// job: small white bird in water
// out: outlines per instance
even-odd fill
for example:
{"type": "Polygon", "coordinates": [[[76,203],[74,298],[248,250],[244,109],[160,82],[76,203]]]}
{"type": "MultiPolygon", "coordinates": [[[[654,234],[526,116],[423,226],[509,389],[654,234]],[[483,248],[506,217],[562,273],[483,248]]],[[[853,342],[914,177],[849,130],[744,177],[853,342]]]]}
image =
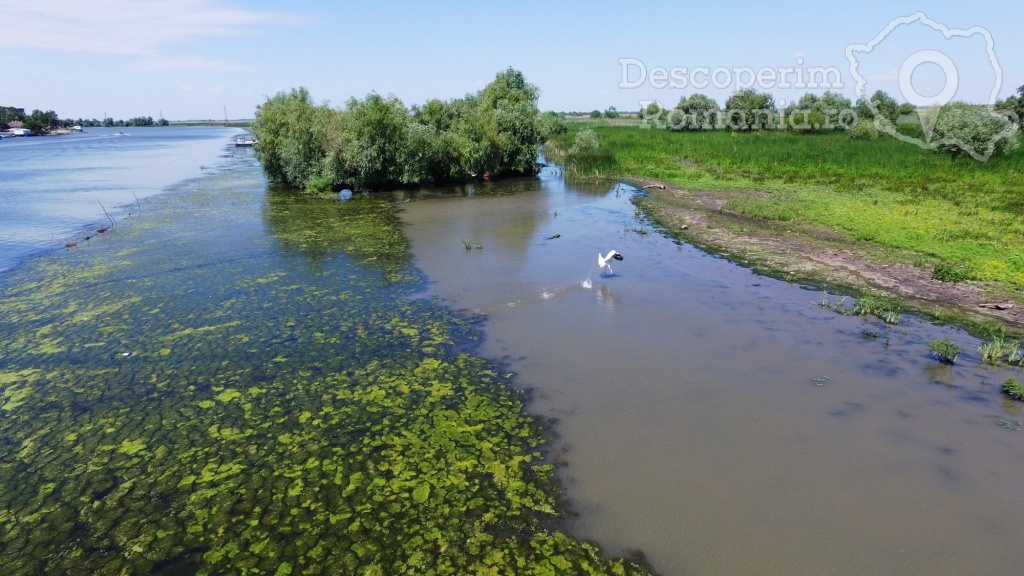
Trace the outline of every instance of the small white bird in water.
{"type": "Polygon", "coordinates": [[[623,256],[614,250],[610,250],[606,256],[602,256],[599,252],[598,257],[598,263],[599,267],[607,269],[608,274],[612,274],[613,272],[610,263],[611,260],[623,260],[623,256]]]}

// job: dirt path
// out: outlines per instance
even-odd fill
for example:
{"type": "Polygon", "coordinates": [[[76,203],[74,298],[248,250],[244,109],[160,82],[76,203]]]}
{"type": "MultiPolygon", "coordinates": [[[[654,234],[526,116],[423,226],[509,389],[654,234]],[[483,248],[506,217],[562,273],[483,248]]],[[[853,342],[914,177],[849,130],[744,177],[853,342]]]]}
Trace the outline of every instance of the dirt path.
{"type": "Polygon", "coordinates": [[[1024,334],[1024,294],[977,283],[951,283],[932,279],[930,270],[907,263],[915,261],[915,255],[855,239],[840,231],[820,225],[759,219],[725,210],[730,197],[751,192],[686,190],[657,181],[626,179],[651,194],[645,206],[651,216],[671,234],[705,249],[722,254],[739,263],[776,276],[846,291],[870,291],[901,298],[910,308],[949,322],[970,326],[986,321],[997,320],[1005,324],[1010,332],[1024,334]]]}

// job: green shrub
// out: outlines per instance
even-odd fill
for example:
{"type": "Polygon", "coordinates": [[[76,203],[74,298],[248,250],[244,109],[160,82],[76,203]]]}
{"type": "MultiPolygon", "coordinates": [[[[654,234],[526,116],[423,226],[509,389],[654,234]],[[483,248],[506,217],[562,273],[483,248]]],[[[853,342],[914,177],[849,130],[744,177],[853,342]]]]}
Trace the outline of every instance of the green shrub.
{"type": "Polygon", "coordinates": [[[270,181],[288,183],[299,186],[305,185],[312,178],[320,175],[324,158],[323,142],[326,129],[334,112],[324,105],[315,105],[306,89],[302,87],[286,92],[280,92],[258,107],[252,131],[259,143],[254,151],[270,181]]]}
{"type": "Polygon", "coordinates": [[[457,181],[469,171],[466,156],[468,142],[464,139],[459,138],[456,132],[441,132],[430,126],[415,123],[411,123],[408,129],[399,162],[402,169],[401,181],[406,184],[439,184],[447,182],[457,181]]]}
{"type": "Polygon", "coordinates": [[[557,136],[567,133],[567,125],[563,116],[552,111],[548,111],[537,116],[537,127],[540,137],[540,142],[546,142],[557,136]]]}
{"type": "Polygon", "coordinates": [[[728,99],[725,105],[726,110],[724,118],[726,124],[732,131],[746,131],[775,128],[776,119],[776,107],[773,96],[769,93],[760,93],[752,89],[744,89],[733,93],[728,99]]]}
{"type": "Polygon", "coordinates": [[[346,113],[352,117],[352,132],[356,143],[352,152],[352,161],[357,169],[357,174],[355,184],[360,188],[378,189],[393,186],[402,181],[403,169],[401,161],[404,157],[403,152],[409,136],[410,118],[409,112],[400,100],[393,96],[384,97],[371,93],[364,101],[352,99],[348,102],[346,113]]]}
{"type": "Polygon", "coordinates": [[[332,183],[328,178],[321,176],[313,176],[307,182],[304,189],[311,194],[324,195],[331,193],[333,188],[332,183]]]}
{"type": "Polygon", "coordinates": [[[996,109],[1008,117],[1008,119],[1015,123],[1019,126],[1024,116],[1024,85],[1017,88],[1017,96],[1011,96],[1004,100],[997,102],[996,109]]]}
{"type": "Polygon", "coordinates": [[[956,360],[961,352],[961,348],[957,345],[947,336],[942,340],[929,341],[928,345],[932,353],[940,362],[952,365],[955,364],[956,360]]]}
{"type": "Polygon", "coordinates": [[[691,131],[716,129],[721,119],[721,112],[717,103],[713,98],[702,94],[694,94],[688,97],[682,97],[674,109],[667,114],[667,129],[677,131],[689,130],[691,131]]]}
{"type": "Polygon", "coordinates": [[[611,119],[618,118],[620,115],[615,106],[610,106],[604,113],[604,117],[611,119]]]}
{"type": "Polygon", "coordinates": [[[878,129],[871,119],[864,118],[860,118],[849,131],[849,135],[851,139],[864,140],[874,140],[878,139],[880,134],[878,129]]]}
{"type": "Polygon", "coordinates": [[[946,262],[940,262],[933,267],[932,278],[940,281],[957,283],[969,280],[972,276],[969,271],[965,266],[946,262]]]}
{"type": "Polygon", "coordinates": [[[959,103],[955,103],[942,108],[936,121],[932,139],[932,147],[936,150],[948,153],[955,157],[965,153],[977,159],[985,159],[991,155],[1004,154],[1016,148],[1019,144],[1017,136],[1018,127],[1002,114],[983,107],[959,103]]]}
{"type": "Polygon", "coordinates": [[[595,119],[600,119],[602,116],[602,112],[596,109],[590,113],[590,118],[595,119]]]}
{"type": "Polygon", "coordinates": [[[595,132],[590,129],[584,129],[576,134],[574,138],[572,147],[570,149],[569,154],[575,156],[586,156],[595,153],[600,147],[600,142],[595,132]]]}
{"type": "Polygon", "coordinates": [[[856,117],[854,110],[850,101],[838,93],[827,91],[821,96],[811,93],[806,94],[787,108],[784,129],[791,132],[802,134],[812,134],[828,132],[835,130],[845,129],[851,125],[856,117]]]}
{"type": "Polygon", "coordinates": [[[1024,401],[1024,386],[1015,378],[1010,377],[1005,381],[1002,387],[1003,392],[1012,398],[1020,401],[1024,401]]]}
{"type": "Polygon", "coordinates": [[[799,134],[814,134],[833,131],[837,128],[835,118],[827,118],[822,112],[792,109],[786,113],[784,129],[788,131],[799,134]]]}
{"type": "Polygon", "coordinates": [[[601,150],[600,142],[595,132],[590,129],[583,129],[575,135],[573,142],[566,155],[566,166],[568,175],[575,178],[594,177],[600,177],[600,169],[607,163],[610,156],[609,152],[601,150]]]}
{"type": "Polygon", "coordinates": [[[900,116],[912,113],[915,109],[908,103],[900,103],[883,91],[878,90],[869,98],[860,97],[854,107],[859,119],[876,121],[890,128],[896,125],[900,116]]]}

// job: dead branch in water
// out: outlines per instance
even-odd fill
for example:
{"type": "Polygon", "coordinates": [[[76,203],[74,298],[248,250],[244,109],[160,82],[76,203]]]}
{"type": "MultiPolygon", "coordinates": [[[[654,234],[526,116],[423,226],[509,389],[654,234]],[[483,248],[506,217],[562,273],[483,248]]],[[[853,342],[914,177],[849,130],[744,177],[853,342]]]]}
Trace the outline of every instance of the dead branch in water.
{"type": "Polygon", "coordinates": [[[141,205],[137,196],[133,191],[132,193],[134,198],[135,198],[137,205],[137,210],[136,214],[139,215],[141,214],[141,205]]]}
{"type": "Polygon", "coordinates": [[[110,229],[114,227],[115,224],[113,219],[99,200],[97,200],[109,222],[110,222],[110,227],[101,227],[98,231],[99,233],[103,233],[110,229]]]}
{"type": "Polygon", "coordinates": [[[666,189],[666,186],[662,184],[651,184],[649,185],[643,186],[644,189],[649,189],[654,188],[663,190],[666,189]]]}

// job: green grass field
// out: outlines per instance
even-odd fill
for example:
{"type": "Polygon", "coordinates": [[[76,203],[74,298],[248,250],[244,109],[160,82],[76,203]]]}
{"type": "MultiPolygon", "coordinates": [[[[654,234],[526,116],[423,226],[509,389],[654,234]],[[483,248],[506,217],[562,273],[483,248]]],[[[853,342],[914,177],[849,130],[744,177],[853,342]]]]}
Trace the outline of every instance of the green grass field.
{"type": "Polygon", "coordinates": [[[1009,290],[1024,288],[1024,146],[1006,157],[995,157],[984,163],[968,158],[956,159],[886,137],[875,140],[851,140],[845,133],[798,135],[774,131],[750,133],[714,132],[676,132],[586,121],[570,123],[570,132],[554,143],[556,148],[568,149],[576,131],[593,128],[602,145],[587,172],[604,176],[655,179],[686,189],[751,193],[730,194],[727,210],[767,220],[819,223],[846,232],[851,238],[918,255],[915,263],[935,267],[940,277],[991,282],[1009,290]]]}

